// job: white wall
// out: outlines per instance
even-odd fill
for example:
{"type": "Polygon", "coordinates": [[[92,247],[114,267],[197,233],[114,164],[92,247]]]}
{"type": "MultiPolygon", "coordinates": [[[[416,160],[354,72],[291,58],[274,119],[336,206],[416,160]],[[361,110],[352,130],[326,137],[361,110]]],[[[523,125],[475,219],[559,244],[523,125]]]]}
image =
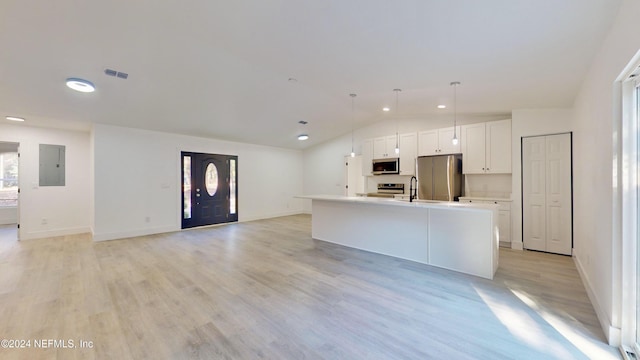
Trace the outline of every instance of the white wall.
{"type": "Polygon", "coordinates": [[[523,249],[522,238],[522,200],[521,196],[522,186],[521,169],[522,171],[521,156],[521,137],[562,133],[570,132],[574,114],[572,109],[536,109],[524,110],[514,110],[512,114],[512,203],[511,211],[512,221],[512,248],[519,249],[523,249]]]}
{"type": "MultiPolygon", "coordinates": [[[[345,171],[344,157],[350,154],[351,150],[351,134],[349,134],[306,150],[304,153],[304,168],[303,177],[304,187],[303,191],[305,195],[320,194],[343,195],[345,188],[345,171]]],[[[304,212],[311,213],[311,200],[304,200],[304,212]]],[[[353,140],[357,145],[354,151],[360,154],[361,143],[357,140],[353,140]]]]}
{"type": "Polygon", "coordinates": [[[620,341],[621,280],[620,273],[621,256],[620,252],[621,244],[616,216],[619,202],[616,191],[619,167],[614,166],[619,145],[616,139],[619,133],[620,94],[616,90],[615,80],[640,48],[640,25],[640,0],[624,0],[614,24],[592,64],[575,102],[574,139],[574,215],[575,259],[603,328],[611,344],[618,345],[620,341]]]}
{"type": "Polygon", "coordinates": [[[20,186],[19,211],[20,227],[19,235],[22,240],[86,232],[90,232],[89,181],[89,169],[90,165],[89,146],[89,134],[82,132],[36,128],[23,125],[12,125],[0,124],[0,140],[20,143],[19,182],[20,186]],[[39,187],[39,144],[49,144],[64,145],[66,149],[66,186],[54,186],[39,187]],[[42,224],[44,218],[47,224],[42,224]]]}
{"type": "Polygon", "coordinates": [[[184,151],[238,155],[238,205],[239,220],[243,221],[294,214],[302,212],[302,200],[292,198],[302,193],[302,152],[277,148],[141,130],[102,125],[96,125],[93,130],[94,176],[94,195],[95,207],[93,232],[95,240],[105,240],[178,230],[181,228],[181,203],[180,152],[184,151]]]}

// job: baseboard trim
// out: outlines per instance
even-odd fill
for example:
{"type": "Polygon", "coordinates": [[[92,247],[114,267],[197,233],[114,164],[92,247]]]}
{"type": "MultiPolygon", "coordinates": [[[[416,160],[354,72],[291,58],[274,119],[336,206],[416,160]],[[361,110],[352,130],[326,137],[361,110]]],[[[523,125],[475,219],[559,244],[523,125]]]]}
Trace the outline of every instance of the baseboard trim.
{"type": "Polygon", "coordinates": [[[518,250],[523,250],[523,243],[519,241],[517,242],[511,242],[511,249],[518,250]]]}
{"type": "Polygon", "coordinates": [[[599,302],[592,285],[582,264],[576,250],[574,249],[574,254],[573,259],[581,279],[585,287],[588,296],[599,320],[601,327],[610,346],[619,347],[621,344],[621,329],[613,326],[606,312],[602,307],[599,302]]]}
{"type": "Polygon", "coordinates": [[[128,231],[121,232],[101,233],[97,234],[92,232],[93,240],[97,242],[103,241],[116,240],[134,237],[150,235],[179,231],[181,229],[174,226],[167,226],[163,227],[139,229],[128,231]]]}
{"type": "Polygon", "coordinates": [[[90,227],[78,227],[76,228],[69,228],[49,230],[44,231],[28,232],[20,231],[19,238],[20,241],[27,240],[33,240],[45,238],[64,236],[70,235],[74,235],[86,233],[91,233],[90,227]]]}
{"type": "Polygon", "coordinates": [[[256,216],[240,217],[239,222],[246,222],[260,220],[268,219],[286,216],[290,216],[295,215],[304,214],[303,210],[298,210],[286,212],[278,213],[256,216]]]}
{"type": "MultiPolygon", "coordinates": [[[[97,242],[123,239],[128,238],[158,234],[164,233],[175,232],[188,229],[182,229],[178,226],[167,226],[163,227],[139,229],[129,231],[119,232],[103,233],[97,234],[92,231],[93,240],[97,242]]],[[[295,215],[302,214],[302,210],[298,210],[296,211],[272,214],[262,216],[248,217],[241,217],[238,222],[245,222],[295,215]]],[[[233,223],[221,223],[223,224],[211,225],[212,226],[219,226],[233,223]]],[[[201,226],[196,228],[202,228],[201,226]]]]}

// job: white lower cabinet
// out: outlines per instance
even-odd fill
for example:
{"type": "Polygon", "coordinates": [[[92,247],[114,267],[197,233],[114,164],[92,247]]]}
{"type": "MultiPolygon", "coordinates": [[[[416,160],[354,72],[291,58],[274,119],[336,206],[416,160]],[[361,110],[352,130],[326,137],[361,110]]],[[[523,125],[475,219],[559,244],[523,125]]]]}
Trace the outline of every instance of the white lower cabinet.
{"type": "Polygon", "coordinates": [[[503,246],[510,247],[511,239],[511,201],[500,200],[490,199],[477,199],[479,198],[470,199],[460,198],[460,203],[492,204],[496,204],[499,205],[498,215],[499,219],[498,224],[500,245],[503,246]]]}

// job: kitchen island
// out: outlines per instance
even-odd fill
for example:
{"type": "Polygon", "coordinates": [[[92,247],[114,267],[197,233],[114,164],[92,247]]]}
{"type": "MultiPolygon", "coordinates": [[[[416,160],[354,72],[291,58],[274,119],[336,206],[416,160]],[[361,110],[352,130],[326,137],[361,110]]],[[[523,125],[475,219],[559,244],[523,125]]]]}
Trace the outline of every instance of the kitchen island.
{"type": "Polygon", "coordinates": [[[300,196],[300,198],[312,200],[312,238],[355,248],[427,264],[485,278],[492,279],[498,266],[498,246],[499,242],[497,205],[487,204],[461,204],[456,202],[417,201],[411,202],[393,199],[324,195],[300,196]]]}

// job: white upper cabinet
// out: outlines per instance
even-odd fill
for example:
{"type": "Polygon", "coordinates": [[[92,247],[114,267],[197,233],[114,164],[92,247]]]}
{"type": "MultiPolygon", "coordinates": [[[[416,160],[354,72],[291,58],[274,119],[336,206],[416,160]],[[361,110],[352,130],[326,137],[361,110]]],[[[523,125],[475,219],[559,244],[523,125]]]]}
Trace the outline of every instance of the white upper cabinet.
{"type": "Polygon", "coordinates": [[[395,135],[386,136],[363,140],[362,149],[362,176],[372,176],[372,160],[376,159],[393,158],[398,157],[400,166],[399,175],[415,175],[415,161],[417,154],[417,133],[411,133],[399,134],[398,138],[395,135]],[[400,150],[399,154],[395,154],[396,140],[398,139],[398,144],[400,150]]]}
{"type": "Polygon", "coordinates": [[[488,174],[511,173],[511,119],[462,126],[462,133],[461,138],[463,158],[463,173],[468,174],[488,174]]]}
{"type": "MultiPolygon", "coordinates": [[[[461,153],[461,142],[454,146],[452,142],[454,131],[453,126],[448,128],[437,129],[419,132],[418,136],[419,140],[418,156],[424,156],[461,153]]],[[[457,131],[456,134],[460,141],[461,136],[461,126],[456,126],[457,131]]]]}
{"type": "Polygon", "coordinates": [[[399,152],[400,170],[399,175],[415,175],[415,161],[417,154],[417,137],[416,133],[408,133],[404,134],[399,134],[399,144],[400,154],[399,152]]]}
{"type": "Polygon", "coordinates": [[[422,131],[418,133],[418,156],[422,156],[437,155],[439,147],[438,144],[438,129],[434,129],[436,130],[422,131]]]}
{"type": "Polygon", "coordinates": [[[486,156],[487,160],[487,172],[492,173],[512,173],[511,162],[512,140],[511,131],[511,120],[490,122],[486,123],[487,152],[486,156]]]}
{"type": "Polygon", "coordinates": [[[481,174],[486,172],[485,157],[486,140],[485,133],[485,123],[480,123],[478,124],[466,125],[462,127],[462,133],[463,169],[463,173],[468,174],[481,174]]]}
{"type": "Polygon", "coordinates": [[[393,158],[398,156],[395,152],[396,142],[396,138],[395,134],[390,136],[380,137],[373,139],[373,159],[393,158]]]}
{"type": "Polygon", "coordinates": [[[452,141],[454,133],[454,127],[439,129],[438,135],[439,133],[439,154],[457,154],[461,153],[461,127],[457,125],[456,130],[456,136],[458,139],[458,144],[454,145],[452,141]]]}
{"type": "Polygon", "coordinates": [[[362,144],[362,176],[371,176],[372,174],[373,147],[373,139],[365,139],[362,144]]]}

